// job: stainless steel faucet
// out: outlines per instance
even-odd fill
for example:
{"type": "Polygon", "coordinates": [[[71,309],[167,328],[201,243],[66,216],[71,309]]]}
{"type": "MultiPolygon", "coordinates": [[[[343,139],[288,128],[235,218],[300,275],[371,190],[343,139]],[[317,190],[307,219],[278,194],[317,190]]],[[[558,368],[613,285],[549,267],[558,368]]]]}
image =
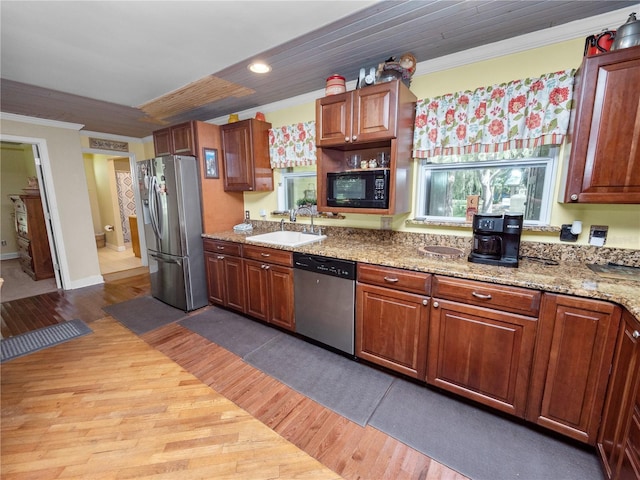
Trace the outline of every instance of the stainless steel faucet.
{"type": "MultiPolygon", "coordinates": [[[[298,212],[301,210],[308,210],[310,217],[310,222],[309,233],[320,235],[321,228],[319,227],[316,229],[314,226],[314,220],[315,214],[313,210],[310,206],[303,205],[295,209],[291,209],[289,212],[291,222],[296,222],[298,212]]],[[[306,228],[302,231],[306,232],[306,228]]]]}
{"type": "Polygon", "coordinates": [[[281,219],[280,224],[280,230],[283,231],[284,231],[284,219],[285,218],[281,219]]]}

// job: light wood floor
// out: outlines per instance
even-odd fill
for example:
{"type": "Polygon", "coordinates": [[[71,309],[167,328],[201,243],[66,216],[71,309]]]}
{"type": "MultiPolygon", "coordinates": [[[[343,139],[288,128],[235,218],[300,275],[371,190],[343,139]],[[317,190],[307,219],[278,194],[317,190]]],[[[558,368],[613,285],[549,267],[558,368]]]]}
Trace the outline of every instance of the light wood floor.
{"type": "Polygon", "coordinates": [[[2,412],[0,448],[3,479],[50,478],[149,478],[282,479],[287,478],[404,479],[461,480],[466,478],[371,427],[362,427],[338,415],[243,362],[241,358],[174,323],[139,338],[101,311],[102,306],[149,293],[148,274],[109,282],[104,285],[9,302],[1,305],[3,333],[14,334],[77,317],[86,321],[96,333],[5,363],[0,367],[2,412]]]}

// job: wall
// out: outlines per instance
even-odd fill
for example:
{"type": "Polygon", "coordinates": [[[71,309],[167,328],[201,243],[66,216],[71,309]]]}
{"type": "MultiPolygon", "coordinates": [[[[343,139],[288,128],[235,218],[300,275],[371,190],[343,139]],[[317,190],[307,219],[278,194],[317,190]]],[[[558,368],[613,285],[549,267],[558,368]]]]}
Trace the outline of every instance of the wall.
{"type": "MultiPolygon", "coordinates": [[[[579,67],[583,56],[584,38],[580,38],[458,67],[414,77],[410,88],[419,99],[539,75],[549,72],[579,67]]],[[[590,225],[609,225],[608,247],[640,249],[640,239],[637,233],[640,229],[640,217],[637,205],[568,205],[554,201],[552,208],[551,225],[556,226],[578,220],[582,221],[586,232],[590,225]]],[[[282,110],[266,113],[266,119],[275,127],[315,119],[315,103],[311,102],[282,110]]],[[[393,229],[413,232],[470,235],[470,228],[406,225],[405,220],[413,218],[414,212],[404,215],[396,215],[393,220],[393,229]]],[[[266,194],[244,193],[245,208],[251,211],[252,218],[257,218],[261,209],[272,211],[277,207],[277,193],[266,194]]],[[[380,217],[375,215],[349,215],[346,220],[318,220],[320,224],[378,229],[380,225],[380,217]]],[[[559,242],[559,234],[547,232],[525,232],[522,240],[559,242]]],[[[558,199],[564,157],[559,167],[554,190],[554,199],[558,199]]],[[[582,233],[577,244],[588,244],[588,233],[582,233]]],[[[275,178],[277,184],[279,174],[275,178]]]]}
{"type": "Polygon", "coordinates": [[[87,185],[81,149],[80,135],[76,129],[57,126],[59,122],[27,123],[15,120],[9,120],[4,117],[0,121],[0,128],[4,140],[8,136],[38,139],[47,146],[41,154],[44,167],[51,179],[51,185],[46,185],[53,190],[55,201],[51,206],[51,212],[54,224],[59,229],[56,234],[64,287],[70,289],[102,282],[95,243],[87,185]]]}

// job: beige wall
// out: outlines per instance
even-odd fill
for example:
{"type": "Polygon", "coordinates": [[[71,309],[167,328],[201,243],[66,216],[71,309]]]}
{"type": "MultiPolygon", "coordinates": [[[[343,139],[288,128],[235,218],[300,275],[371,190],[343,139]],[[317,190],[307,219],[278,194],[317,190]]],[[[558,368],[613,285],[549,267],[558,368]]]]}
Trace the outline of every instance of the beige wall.
{"type": "MultiPolygon", "coordinates": [[[[580,67],[585,40],[581,38],[446,70],[414,77],[411,84],[411,90],[419,99],[534,76],[555,71],[580,67]]],[[[578,220],[582,221],[587,232],[590,225],[609,225],[607,246],[640,249],[640,218],[637,205],[566,205],[558,202],[562,170],[564,163],[564,157],[558,170],[554,192],[551,219],[551,225],[556,226],[578,220]]],[[[314,102],[265,114],[267,119],[274,127],[315,119],[314,102]]],[[[405,225],[405,220],[413,218],[414,211],[407,215],[396,215],[393,220],[393,229],[405,231],[470,235],[470,228],[417,227],[405,225]]],[[[278,195],[274,192],[267,194],[245,193],[245,208],[251,211],[252,218],[257,218],[261,209],[269,211],[276,209],[278,195]]],[[[326,225],[351,226],[377,229],[380,225],[380,217],[376,215],[358,215],[348,214],[346,220],[318,220],[326,225]]],[[[524,233],[523,240],[559,242],[559,233],[524,233]]],[[[578,244],[588,244],[588,233],[584,233],[579,237],[578,244]]],[[[276,185],[279,176],[275,175],[276,185]]]]}
{"type": "Polygon", "coordinates": [[[51,213],[60,230],[55,234],[60,252],[60,261],[62,266],[63,282],[65,288],[70,289],[102,282],[97,256],[91,216],[91,212],[81,148],[80,136],[77,130],[3,119],[0,122],[0,127],[3,138],[10,136],[38,139],[46,143],[46,152],[40,152],[48,155],[44,168],[49,170],[56,202],[51,207],[51,213]]]}

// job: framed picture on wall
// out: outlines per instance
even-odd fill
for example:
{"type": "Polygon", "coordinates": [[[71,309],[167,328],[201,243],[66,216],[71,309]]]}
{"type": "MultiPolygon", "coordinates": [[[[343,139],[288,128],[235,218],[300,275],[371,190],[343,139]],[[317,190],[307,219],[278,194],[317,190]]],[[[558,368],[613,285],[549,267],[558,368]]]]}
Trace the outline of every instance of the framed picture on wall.
{"type": "Polygon", "coordinates": [[[218,153],[217,149],[203,148],[204,154],[203,156],[204,160],[204,168],[205,178],[219,178],[219,174],[218,153]]]}

